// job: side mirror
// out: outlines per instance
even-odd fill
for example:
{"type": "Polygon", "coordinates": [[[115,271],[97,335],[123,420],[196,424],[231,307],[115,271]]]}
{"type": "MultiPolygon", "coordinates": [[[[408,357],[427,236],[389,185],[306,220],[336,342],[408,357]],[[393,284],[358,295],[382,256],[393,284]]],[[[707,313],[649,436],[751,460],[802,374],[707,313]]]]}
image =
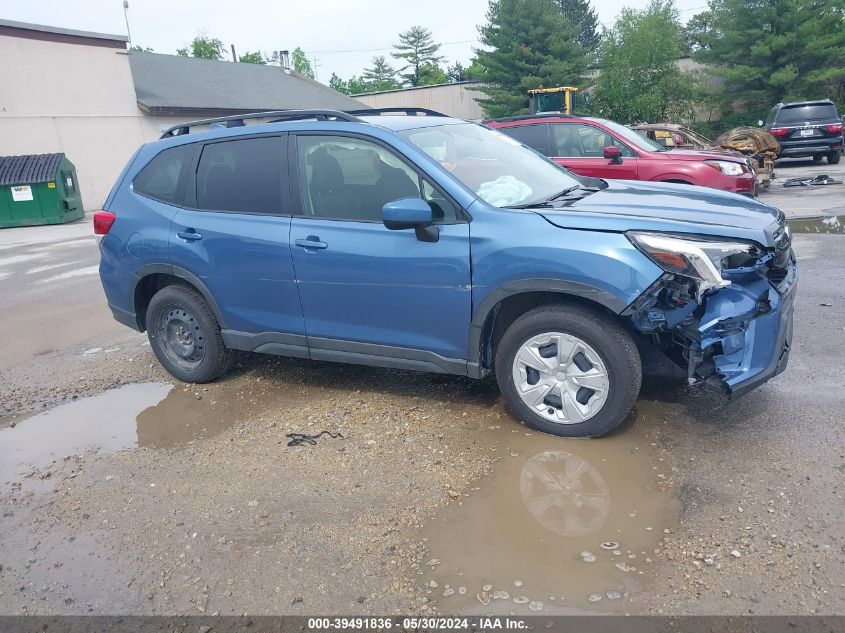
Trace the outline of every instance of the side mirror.
{"type": "Polygon", "coordinates": [[[764,125],[764,121],[762,120],[758,120],[757,122],[757,126],[760,127],[762,127],[764,125]]]}
{"type": "Polygon", "coordinates": [[[622,163],[622,156],[621,149],[617,147],[613,146],[607,146],[603,148],[603,154],[604,158],[610,160],[617,165],[622,163]]]}
{"type": "Polygon", "coordinates": [[[439,228],[433,225],[433,212],[431,206],[421,198],[412,197],[395,200],[384,205],[382,212],[383,223],[387,229],[394,230],[415,229],[418,240],[426,242],[436,242],[439,238],[439,228]]]}

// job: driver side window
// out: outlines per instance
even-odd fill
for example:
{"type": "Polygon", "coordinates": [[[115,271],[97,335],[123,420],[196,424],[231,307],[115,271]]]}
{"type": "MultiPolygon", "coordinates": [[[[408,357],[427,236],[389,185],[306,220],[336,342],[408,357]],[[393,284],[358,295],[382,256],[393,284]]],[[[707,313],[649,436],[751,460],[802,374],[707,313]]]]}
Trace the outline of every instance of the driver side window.
{"type": "Polygon", "coordinates": [[[382,207],[389,202],[402,198],[422,197],[433,207],[435,222],[454,222],[458,216],[455,207],[414,170],[392,152],[378,144],[358,138],[335,136],[302,135],[297,138],[298,164],[303,206],[302,213],[306,216],[353,221],[382,222],[382,207]]]}

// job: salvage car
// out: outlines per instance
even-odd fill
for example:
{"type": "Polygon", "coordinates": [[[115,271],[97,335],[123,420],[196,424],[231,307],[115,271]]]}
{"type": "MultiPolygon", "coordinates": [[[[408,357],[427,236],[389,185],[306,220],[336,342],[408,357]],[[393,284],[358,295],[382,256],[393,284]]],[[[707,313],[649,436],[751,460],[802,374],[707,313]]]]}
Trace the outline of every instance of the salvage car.
{"type": "Polygon", "coordinates": [[[729,397],[740,396],[785,370],[791,344],[796,265],[783,212],[759,202],[727,192],[677,185],[578,177],[508,136],[482,126],[419,109],[347,112],[325,110],[264,113],[181,124],[135,152],[93,222],[100,239],[100,277],[114,318],[133,329],[146,332],[157,359],[177,379],[192,383],[210,382],[227,371],[237,350],[483,378],[494,374],[508,406],[531,428],[561,436],[600,436],[621,425],[638,396],[642,374],[640,346],[656,346],[683,368],[691,383],[702,383],[729,397]],[[202,131],[207,125],[224,122],[228,127],[202,131]]]}
{"type": "Polygon", "coordinates": [[[600,118],[551,113],[508,117],[486,121],[485,125],[501,131],[538,151],[574,173],[592,177],[676,183],[709,187],[753,197],[756,192],[754,168],[749,158],[720,150],[672,150],[618,123],[600,118]]]}

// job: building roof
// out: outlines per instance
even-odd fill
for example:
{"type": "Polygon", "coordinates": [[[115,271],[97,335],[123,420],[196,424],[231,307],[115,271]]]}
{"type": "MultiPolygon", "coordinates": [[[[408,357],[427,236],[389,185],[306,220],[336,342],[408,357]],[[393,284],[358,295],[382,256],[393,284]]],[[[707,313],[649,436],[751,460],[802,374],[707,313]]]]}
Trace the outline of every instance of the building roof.
{"type": "Polygon", "coordinates": [[[4,35],[29,39],[88,45],[125,49],[128,37],[124,35],[110,34],[79,30],[0,19],[0,35],[4,35]]]}
{"type": "Polygon", "coordinates": [[[41,183],[55,180],[56,173],[64,156],[62,152],[52,154],[40,154],[0,157],[0,186],[41,183]]]}
{"type": "Polygon", "coordinates": [[[145,112],[158,115],[235,114],[268,110],[303,109],[320,108],[324,109],[351,110],[366,108],[362,103],[298,73],[275,66],[207,60],[196,58],[132,51],[129,58],[138,106],[145,112]]]}

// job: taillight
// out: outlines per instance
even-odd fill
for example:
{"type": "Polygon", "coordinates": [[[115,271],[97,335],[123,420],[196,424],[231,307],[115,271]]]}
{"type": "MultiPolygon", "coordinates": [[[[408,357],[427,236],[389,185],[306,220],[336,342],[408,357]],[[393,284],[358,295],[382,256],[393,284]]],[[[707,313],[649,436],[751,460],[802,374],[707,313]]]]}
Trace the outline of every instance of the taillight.
{"type": "Polygon", "coordinates": [[[825,126],[827,131],[830,133],[841,133],[843,129],[843,128],[842,124],[830,124],[825,126]]]}
{"type": "Polygon", "coordinates": [[[787,128],[771,128],[770,133],[775,137],[782,137],[786,135],[787,133],[787,128]]]}
{"type": "Polygon", "coordinates": [[[100,210],[95,212],[93,218],[94,235],[106,235],[112,226],[116,218],[114,213],[107,211],[100,210]]]}

